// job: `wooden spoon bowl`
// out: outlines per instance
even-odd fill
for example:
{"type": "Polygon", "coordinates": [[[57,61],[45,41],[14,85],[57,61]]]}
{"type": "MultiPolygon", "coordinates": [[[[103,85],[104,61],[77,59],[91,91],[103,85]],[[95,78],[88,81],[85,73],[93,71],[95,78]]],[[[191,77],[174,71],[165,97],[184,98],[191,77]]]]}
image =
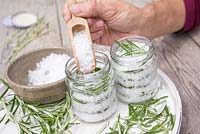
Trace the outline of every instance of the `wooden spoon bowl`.
{"type": "MultiPolygon", "coordinates": [[[[74,34],[79,32],[84,31],[86,34],[89,40],[88,45],[91,45],[92,56],[94,63],[91,65],[89,70],[87,70],[87,73],[92,72],[94,69],[95,71],[96,64],[96,60],[92,44],[93,44],[92,41],[89,28],[87,20],[83,18],[74,16],[73,14],[72,17],[67,24],[68,26],[69,35],[70,39],[73,52],[73,53],[77,67],[80,73],[84,74],[84,72],[82,72],[80,68],[79,61],[77,54],[78,54],[76,49],[74,47],[75,45],[73,41],[74,37],[74,34]]],[[[70,0],[69,6],[73,6],[71,5],[76,4],[76,1],[74,0],[70,0]]],[[[83,56],[85,56],[84,54],[83,56]]]]}

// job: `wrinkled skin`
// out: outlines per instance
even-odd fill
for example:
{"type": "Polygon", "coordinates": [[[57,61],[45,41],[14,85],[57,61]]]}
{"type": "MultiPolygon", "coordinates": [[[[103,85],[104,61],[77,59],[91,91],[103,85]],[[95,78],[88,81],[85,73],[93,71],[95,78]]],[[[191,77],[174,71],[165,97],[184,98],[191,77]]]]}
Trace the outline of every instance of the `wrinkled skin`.
{"type": "Polygon", "coordinates": [[[82,17],[86,18],[88,22],[90,29],[92,39],[95,43],[107,45],[112,45],[113,41],[121,38],[125,36],[137,35],[144,36],[150,38],[154,38],[164,34],[174,32],[181,29],[184,24],[185,12],[184,5],[182,0],[161,0],[157,2],[150,4],[143,8],[139,8],[133,5],[131,5],[120,0],[76,0],[77,4],[70,6],[71,0],[68,0],[64,7],[63,14],[65,21],[68,22],[71,18],[71,14],[82,17]],[[178,17],[180,18],[175,24],[173,20],[178,17]],[[172,2],[175,6],[172,6],[172,2]]]}

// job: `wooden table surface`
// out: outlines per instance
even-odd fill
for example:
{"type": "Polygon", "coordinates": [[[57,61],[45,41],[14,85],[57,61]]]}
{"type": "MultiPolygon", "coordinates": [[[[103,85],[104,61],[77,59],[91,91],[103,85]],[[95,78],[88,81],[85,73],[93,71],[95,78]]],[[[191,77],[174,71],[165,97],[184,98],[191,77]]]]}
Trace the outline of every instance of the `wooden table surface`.
{"type": "MultiPolygon", "coordinates": [[[[200,27],[188,33],[183,33],[166,35],[162,37],[158,38],[154,40],[154,46],[155,46],[158,58],[158,64],[159,68],[165,72],[171,79],[175,84],[180,94],[182,100],[183,110],[183,118],[181,130],[182,134],[200,134],[200,69],[200,27]]],[[[3,18],[7,16],[15,13],[19,11],[28,11],[33,13],[39,16],[45,16],[45,19],[50,23],[50,27],[51,31],[48,35],[43,36],[32,42],[20,52],[18,56],[31,51],[38,49],[50,47],[69,47],[69,43],[67,31],[67,27],[62,17],[62,10],[65,0],[1,0],[0,5],[0,22],[2,22],[3,18]]],[[[5,71],[5,68],[9,54],[8,48],[4,42],[7,37],[16,29],[12,28],[7,28],[0,23],[0,75],[2,76],[5,71]]],[[[128,0],[140,5],[144,3],[141,2],[148,2],[148,0],[128,0]]]]}

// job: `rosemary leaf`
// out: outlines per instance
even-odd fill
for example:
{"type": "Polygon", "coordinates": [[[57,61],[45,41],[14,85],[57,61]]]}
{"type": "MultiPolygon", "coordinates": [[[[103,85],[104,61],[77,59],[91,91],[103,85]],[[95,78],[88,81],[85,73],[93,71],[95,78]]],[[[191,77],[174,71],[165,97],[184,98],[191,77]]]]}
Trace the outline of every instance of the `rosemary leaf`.
{"type": "Polygon", "coordinates": [[[129,104],[128,109],[129,107],[129,113],[128,117],[123,117],[125,118],[118,116],[118,117],[117,121],[114,123],[113,127],[110,127],[109,130],[108,134],[127,134],[131,133],[131,129],[132,127],[136,127],[141,129],[141,133],[139,134],[158,134],[162,133],[163,134],[167,134],[173,129],[175,122],[175,117],[169,110],[169,109],[165,102],[164,104],[163,102],[167,97],[168,96],[163,96],[163,97],[156,99],[152,99],[144,103],[138,104],[129,104]],[[158,112],[155,107],[160,106],[160,105],[164,105],[164,107],[161,112],[158,113],[158,112]]]}
{"type": "MultiPolygon", "coordinates": [[[[49,24],[46,22],[45,21],[43,16],[42,18],[40,18],[36,24],[29,29],[23,32],[18,35],[17,41],[15,41],[17,45],[16,46],[13,50],[13,52],[11,56],[10,56],[8,60],[10,63],[13,62],[17,54],[25,47],[31,42],[36,39],[44,35],[45,33],[46,35],[49,31],[46,30],[49,28],[49,24]]],[[[15,40],[17,39],[13,38],[13,43],[14,41],[15,40]]],[[[15,37],[16,36],[11,36],[13,37],[15,37]]]]}
{"type": "Polygon", "coordinates": [[[7,87],[5,91],[1,94],[0,99],[0,101],[7,92],[8,92],[9,88],[7,87]]]}
{"type": "Polygon", "coordinates": [[[0,82],[6,86],[8,88],[10,88],[9,84],[2,78],[0,78],[0,82]]]}
{"type": "Polygon", "coordinates": [[[14,98],[12,100],[12,105],[10,111],[11,112],[13,112],[13,109],[15,105],[16,100],[14,95],[14,98]]]}
{"type": "Polygon", "coordinates": [[[0,123],[1,124],[4,119],[5,119],[6,115],[5,113],[4,116],[1,118],[0,123]]]}
{"type": "Polygon", "coordinates": [[[134,42],[127,39],[125,41],[127,42],[122,42],[115,40],[117,41],[115,41],[117,45],[125,51],[122,55],[123,56],[129,56],[133,55],[144,54],[145,52],[145,50],[136,45],[134,42]]]}
{"type": "Polygon", "coordinates": [[[124,49],[129,56],[131,54],[129,49],[124,45],[120,42],[119,41],[115,41],[117,45],[123,49],[123,51],[124,49]]]}
{"type": "Polygon", "coordinates": [[[131,46],[135,48],[142,49],[139,47],[133,42],[127,39],[126,38],[127,43],[131,45],[131,46]]]}

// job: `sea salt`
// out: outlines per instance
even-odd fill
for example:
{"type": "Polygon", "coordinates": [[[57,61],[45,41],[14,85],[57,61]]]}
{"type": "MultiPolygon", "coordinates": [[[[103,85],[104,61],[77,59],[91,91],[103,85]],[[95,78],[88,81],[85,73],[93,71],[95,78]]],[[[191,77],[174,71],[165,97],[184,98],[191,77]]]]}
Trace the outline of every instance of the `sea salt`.
{"type": "Polygon", "coordinates": [[[69,56],[65,54],[60,54],[52,53],[46,57],[43,58],[40,62],[36,63],[36,67],[35,70],[29,70],[28,73],[28,79],[29,85],[42,85],[52,83],[62,79],[65,78],[65,65],[67,61],[68,61],[70,57],[69,56]]]}
{"type": "Polygon", "coordinates": [[[74,33],[73,44],[75,46],[73,46],[76,52],[76,56],[77,56],[76,58],[78,59],[78,63],[80,68],[79,68],[82,73],[87,73],[91,71],[94,66],[95,62],[95,60],[92,49],[92,45],[86,32],[84,31],[79,31],[81,32],[76,32],[74,33]]]}
{"type": "Polygon", "coordinates": [[[37,21],[37,16],[34,15],[34,14],[23,12],[25,13],[20,13],[14,16],[13,16],[12,20],[14,25],[20,27],[27,27],[32,25],[36,23],[37,21]]]}

